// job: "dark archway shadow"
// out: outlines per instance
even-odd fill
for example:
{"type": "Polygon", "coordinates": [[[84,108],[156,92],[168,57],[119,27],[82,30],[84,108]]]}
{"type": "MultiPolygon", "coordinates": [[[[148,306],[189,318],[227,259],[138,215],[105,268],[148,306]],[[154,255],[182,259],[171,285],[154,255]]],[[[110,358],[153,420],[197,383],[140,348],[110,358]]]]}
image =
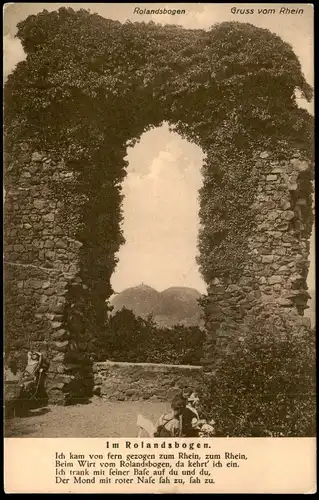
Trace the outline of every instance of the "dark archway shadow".
{"type": "Polygon", "coordinates": [[[93,396],[94,381],[93,366],[93,359],[86,353],[80,353],[77,351],[70,351],[65,358],[65,364],[73,364],[76,368],[74,372],[73,379],[64,387],[65,397],[65,406],[76,405],[86,405],[91,404],[91,400],[93,396]]]}

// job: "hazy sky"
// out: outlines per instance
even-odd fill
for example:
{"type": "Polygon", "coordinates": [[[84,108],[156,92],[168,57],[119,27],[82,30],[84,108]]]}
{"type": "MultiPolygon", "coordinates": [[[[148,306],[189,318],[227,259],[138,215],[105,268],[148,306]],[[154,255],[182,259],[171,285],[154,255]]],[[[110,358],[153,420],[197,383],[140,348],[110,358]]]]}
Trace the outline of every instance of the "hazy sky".
{"type": "Polygon", "coordinates": [[[144,134],[139,144],[129,149],[128,156],[129,165],[128,174],[123,185],[125,197],[124,204],[124,220],[123,227],[126,243],[121,249],[119,255],[120,260],[112,281],[115,292],[126,286],[133,286],[142,282],[161,290],[171,286],[184,285],[194,287],[200,291],[205,291],[205,286],[199,274],[195,259],[197,252],[196,244],[199,223],[198,216],[198,191],[202,183],[200,169],[204,153],[199,147],[183,139],[176,133],[169,132],[167,124],[144,134]]]}
{"type": "MultiPolygon", "coordinates": [[[[203,155],[200,149],[168,131],[165,125],[142,135],[140,143],[128,150],[129,170],[123,186],[125,196],[123,232],[127,241],[119,253],[119,263],[112,279],[113,288],[118,292],[127,287],[143,282],[162,290],[170,286],[190,286],[204,292],[206,287],[199,274],[195,261],[198,227],[198,206],[197,193],[202,181],[200,171],[203,155]]],[[[263,8],[275,8],[276,14],[257,14],[258,4],[237,4],[238,9],[255,9],[254,15],[233,14],[231,10],[236,4],[154,3],[117,4],[89,3],[8,3],[4,8],[4,76],[11,72],[17,62],[25,57],[19,41],[14,38],[17,23],[31,14],[35,14],[45,9],[52,11],[64,6],[69,6],[75,9],[86,8],[105,17],[121,21],[125,20],[179,24],[185,27],[207,29],[217,22],[235,20],[241,22],[249,22],[257,26],[269,29],[291,44],[300,61],[307,81],[313,86],[314,80],[313,41],[313,9],[311,5],[300,4],[304,14],[279,14],[280,4],[261,4],[263,8]],[[134,14],[134,7],[147,8],[186,9],[185,15],[148,15],[134,14]]],[[[315,289],[314,270],[314,234],[311,240],[311,264],[308,283],[311,289],[315,289]]],[[[299,100],[299,104],[313,113],[313,105],[299,100]]],[[[281,4],[288,8],[297,8],[297,4],[281,4]]]]}

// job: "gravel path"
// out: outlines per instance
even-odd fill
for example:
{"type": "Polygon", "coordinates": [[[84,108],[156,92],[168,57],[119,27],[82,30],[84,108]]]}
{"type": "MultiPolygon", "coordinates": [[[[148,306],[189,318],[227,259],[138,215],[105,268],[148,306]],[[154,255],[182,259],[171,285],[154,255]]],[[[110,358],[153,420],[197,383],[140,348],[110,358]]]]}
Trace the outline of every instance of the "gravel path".
{"type": "Polygon", "coordinates": [[[91,403],[86,405],[62,406],[53,406],[38,410],[33,410],[28,417],[20,418],[13,418],[7,421],[5,425],[5,437],[19,437],[40,438],[67,437],[71,438],[78,437],[94,438],[101,437],[137,437],[137,431],[136,420],[138,413],[140,413],[155,423],[161,414],[169,409],[169,403],[154,402],[150,401],[138,402],[114,402],[106,401],[100,398],[94,398],[91,403]]]}

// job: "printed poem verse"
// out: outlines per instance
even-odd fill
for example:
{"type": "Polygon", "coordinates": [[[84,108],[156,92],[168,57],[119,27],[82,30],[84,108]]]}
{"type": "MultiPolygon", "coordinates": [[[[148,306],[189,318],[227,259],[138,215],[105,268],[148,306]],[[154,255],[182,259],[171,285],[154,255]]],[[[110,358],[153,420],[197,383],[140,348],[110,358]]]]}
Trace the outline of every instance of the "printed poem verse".
{"type": "Polygon", "coordinates": [[[5,440],[5,492],[20,493],[150,493],[264,493],[308,493],[316,491],[316,438],[278,438],[274,439],[262,438],[245,439],[241,438],[137,438],[62,438],[32,439],[18,438],[5,440]]]}
{"type": "MultiPolygon", "coordinates": [[[[142,484],[157,485],[216,484],[216,471],[221,468],[237,470],[249,459],[245,454],[232,451],[226,451],[222,453],[213,453],[209,445],[203,449],[190,451],[191,443],[173,443],[151,444],[150,448],[156,447],[158,449],[143,450],[137,449],[131,442],[127,440],[124,452],[122,445],[120,450],[116,450],[116,443],[112,443],[112,448],[104,453],[81,453],[74,451],[63,452],[59,451],[55,453],[55,483],[60,485],[83,484],[132,485],[142,484]]],[[[109,448],[108,441],[105,448],[109,448]]]]}

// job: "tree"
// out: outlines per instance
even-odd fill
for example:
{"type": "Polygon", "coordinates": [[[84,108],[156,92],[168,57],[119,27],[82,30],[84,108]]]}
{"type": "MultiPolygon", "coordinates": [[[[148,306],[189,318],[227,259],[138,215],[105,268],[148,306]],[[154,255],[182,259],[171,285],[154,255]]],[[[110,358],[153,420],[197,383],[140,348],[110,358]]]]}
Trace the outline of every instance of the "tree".
{"type": "Polygon", "coordinates": [[[172,328],[159,328],[150,315],[146,318],[136,317],[132,311],[123,307],[122,309],[109,318],[101,335],[92,336],[92,340],[90,346],[92,354],[95,360],[103,361],[109,359],[116,361],[135,362],[161,363],[176,364],[187,364],[196,365],[200,364],[203,352],[203,346],[205,338],[205,332],[197,327],[186,327],[182,325],[177,325],[172,328]]]}

